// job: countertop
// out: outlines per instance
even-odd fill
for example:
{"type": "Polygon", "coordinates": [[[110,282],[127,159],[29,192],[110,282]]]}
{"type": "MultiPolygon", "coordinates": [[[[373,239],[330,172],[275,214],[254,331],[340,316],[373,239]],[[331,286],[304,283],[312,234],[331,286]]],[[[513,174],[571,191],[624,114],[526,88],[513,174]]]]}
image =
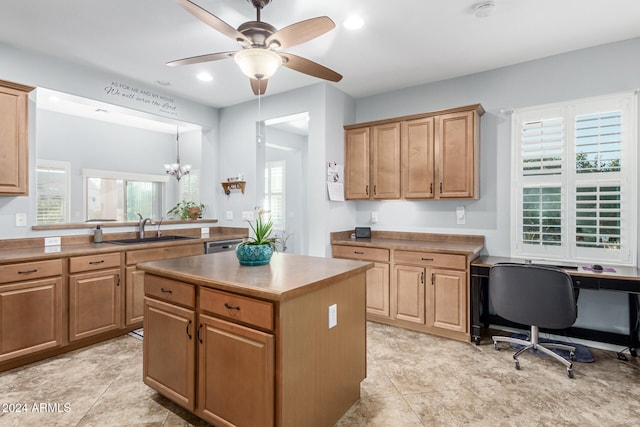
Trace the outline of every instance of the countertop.
{"type": "Polygon", "coordinates": [[[355,275],[373,267],[373,263],[348,260],[307,256],[283,253],[273,253],[270,264],[259,266],[246,266],[240,265],[234,252],[221,252],[138,264],[137,268],[148,273],[176,280],[233,292],[272,301],[283,301],[312,291],[326,284],[355,275]]]}
{"type": "Polygon", "coordinates": [[[468,256],[472,259],[479,255],[484,246],[484,237],[472,235],[454,235],[419,233],[394,232],[380,231],[372,231],[372,238],[351,238],[352,231],[344,231],[342,232],[336,232],[331,234],[331,244],[357,246],[388,248],[397,250],[420,251],[430,251],[442,253],[459,254],[468,256]]]}
{"type": "MultiPolygon", "coordinates": [[[[640,270],[635,267],[602,264],[604,271],[594,271],[590,268],[592,264],[575,262],[564,262],[557,260],[533,260],[532,263],[537,264],[550,265],[560,267],[571,267],[565,269],[569,275],[578,274],[581,276],[590,276],[600,278],[607,278],[611,279],[640,281],[640,270]]],[[[501,257],[495,256],[482,256],[471,262],[472,266],[490,267],[497,263],[524,263],[524,259],[518,258],[501,257]]]]}
{"type": "Polygon", "coordinates": [[[203,238],[194,237],[189,239],[148,243],[130,244],[125,245],[108,243],[106,239],[103,243],[82,243],[57,246],[44,247],[44,246],[24,248],[14,248],[0,249],[0,264],[19,262],[35,261],[68,257],[106,253],[158,248],[170,246],[175,247],[211,241],[217,241],[246,238],[246,232],[233,234],[213,235],[203,238]]]}

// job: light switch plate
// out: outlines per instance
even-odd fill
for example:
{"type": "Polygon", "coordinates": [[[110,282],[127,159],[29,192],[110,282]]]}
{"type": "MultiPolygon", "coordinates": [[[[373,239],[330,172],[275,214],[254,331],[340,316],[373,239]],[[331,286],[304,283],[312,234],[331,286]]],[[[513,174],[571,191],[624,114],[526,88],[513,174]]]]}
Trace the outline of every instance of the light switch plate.
{"type": "Polygon", "coordinates": [[[456,221],[458,225],[460,225],[465,224],[466,220],[465,215],[465,210],[464,206],[458,206],[456,209],[456,221]]]}
{"type": "Polygon", "coordinates": [[[233,211],[229,210],[230,211],[226,211],[226,219],[229,220],[233,220],[234,216],[233,211]]]}
{"type": "Polygon", "coordinates": [[[25,213],[16,213],[15,216],[15,225],[18,227],[22,227],[27,225],[27,214],[25,213]]]}

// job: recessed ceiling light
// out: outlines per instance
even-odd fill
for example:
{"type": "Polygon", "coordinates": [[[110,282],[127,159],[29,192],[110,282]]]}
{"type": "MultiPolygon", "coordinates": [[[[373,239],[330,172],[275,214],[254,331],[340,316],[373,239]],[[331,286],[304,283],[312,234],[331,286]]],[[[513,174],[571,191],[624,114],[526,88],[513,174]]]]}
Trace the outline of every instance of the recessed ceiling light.
{"type": "Polygon", "coordinates": [[[213,80],[213,78],[209,73],[205,72],[202,72],[197,75],[197,78],[202,81],[208,82],[213,80]]]}
{"type": "Polygon", "coordinates": [[[475,6],[475,16],[478,18],[484,18],[489,16],[495,11],[496,7],[496,5],[494,1],[486,1],[481,3],[480,3],[475,6]]]}
{"type": "Polygon", "coordinates": [[[163,86],[167,86],[171,85],[171,82],[163,80],[157,80],[157,83],[163,86]]]}
{"type": "Polygon", "coordinates": [[[349,17],[343,22],[344,27],[351,30],[357,29],[361,28],[364,24],[364,20],[361,17],[353,15],[349,17]]]}

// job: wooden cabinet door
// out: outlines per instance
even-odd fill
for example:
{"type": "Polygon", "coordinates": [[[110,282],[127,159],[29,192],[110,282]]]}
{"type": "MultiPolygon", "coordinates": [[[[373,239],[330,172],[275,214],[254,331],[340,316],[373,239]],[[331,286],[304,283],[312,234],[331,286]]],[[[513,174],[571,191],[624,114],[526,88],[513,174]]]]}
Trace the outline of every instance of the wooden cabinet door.
{"type": "Polygon", "coordinates": [[[28,94],[33,88],[0,80],[0,195],[28,195],[28,94]]]}
{"type": "Polygon", "coordinates": [[[401,144],[400,137],[400,123],[389,123],[391,124],[380,125],[372,127],[371,144],[372,166],[372,197],[375,199],[398,199],[400,196],[400,148],[401,144]]]}
{"type": "Polygon", "coordinates": [[[469,111],[463,112],[446,114],[436,117],[436,143],[435,148],[437,188],[439,198],[470,198],[477,197],[477,190],[478,178],[476,173],[477,169],[477,141],[475,129],[475,117],[477,113],[469,111]]]}
{"type": "Polygon", "coordinates": [[[448,270],[432,269],[431,274],[427,307],[427,326],[442,329],[459,332],[466,333],[468,329],[467,284],[466,272],[448,270]]]}
{"type": "Polygon", "coordinates": [[[10,284],[0,286],[0,362],[57,346],[62,344],[62,279],[58,277],[10,284]]]}
{"type": "Polygon", "coordinates": [[[196,336],[195,311],[146,297],[144,306],[143,373],[143,382],[181,406],[191,411],[195,410],[195,370],[196,360],[195,348],[196,336]]]}
{"type": "Polygon", "coordinates": [[[143,321],[144,309],[144,272],[137,270],[135,266],[130,266],[126,268],[125,293],[125,323],[127,326],[138,323],[143,321]]]}
{"type": "Polygon", "coordinates": [[[421,267],[402,265],[395,265],[394,269],[393,304],[393,310],[392,317],[398,320],[402,320],[419,324],[425,324],[425,269],[421,267]]]}
{"type": "Polygon", "coordinates": [[[370,199],[370,194],[369,184],[370,180],[370,164],[369,139],[370,131],[368,127],[349,130],[345,132],[345,199],[370,199]]]}
{"type": "Polygon", "coordinates": [[[121,305],[120,269],[111,269],[101,271],[79,274],[69,276],[69,340],[74,341],[108,331],[120,328],[121,324],[121,305]]]}
{"type": "Polygon", "coordinates": [[[366,304],[368,313],[389,317],[390,313],[390,298],[389,294],[390,290],[389,283],[389,265],[381,263],[374,263],[374,267],[366,271],[366,304]]]}
{"type": "Polygon", "coordinates": [[[402,193],[402,197],[407,199],[416,198],[424,199],[434,197],[434,121],[433,117],[429,117],[403,122],[402,127],[402,180],[401,185],[402,193]]]}
{"type": "Polygon", "coordinates": [[[215,425],[230,426],[274,426],[275,393],[274,336],[230,322],[200,314],[198,333],[199,344],[198,357],[198,400],[196,414],[215,425]]]}

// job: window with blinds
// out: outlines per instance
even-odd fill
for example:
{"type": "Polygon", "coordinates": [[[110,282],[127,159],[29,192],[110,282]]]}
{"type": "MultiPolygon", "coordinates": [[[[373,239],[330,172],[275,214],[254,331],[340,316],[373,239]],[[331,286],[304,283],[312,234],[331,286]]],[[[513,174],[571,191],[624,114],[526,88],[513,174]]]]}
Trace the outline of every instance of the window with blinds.
{"type": "Polygon", "coordinates": [[[270,213],[270,217],[273,222],[273,230],[285,230],[285,161],[271,161],[265,163],[265,201],[264,206],[270,213]]]}
{"type": "Polygon", "coordinates": [[[69,198],[70,166],[68,162],[49,161],[40,159],[37,161],[36,174],[36,215],[37,225],[44,225],[59,224],[69,222],[69,198]]]}
{"type": "Polygon", "coordinates": [[[512,129],[514,142],[512,176],[512,194],[516,201],[512,210],[513,237],[511,247],[513,256],[555,258],[589,262],[606,262],[635,265],[637,248],[637,196],[636,192],[637,168],[637,94],[622,94],[525,109],[514,111],[512,129]]]}

